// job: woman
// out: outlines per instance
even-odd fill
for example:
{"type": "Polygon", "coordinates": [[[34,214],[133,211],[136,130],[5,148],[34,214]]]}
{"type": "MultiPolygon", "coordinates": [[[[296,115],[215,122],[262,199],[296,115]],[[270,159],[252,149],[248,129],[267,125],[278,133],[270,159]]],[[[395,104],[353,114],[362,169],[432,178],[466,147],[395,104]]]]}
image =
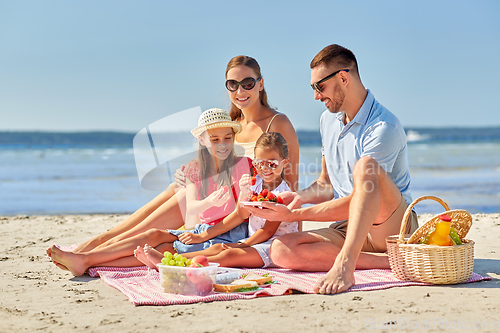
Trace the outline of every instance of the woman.
{"type": "MultiPolygon", "coordinates": [[[[298,190],[298,175],[299,147],[297,135],[289,119],[269,106],[260,67],[256,60],[247,56],[236,56],[229,61],[226,70],[226,85],[231,103],[230,115],[233,120],[239,122],[242,126],[242,131],[235,136],[235,144],[241,146],[240,150],[236,150],[237,155],[253,158],[254,144],[263,132],[280,132],[288,143],[289,151],[289,165],[285,171],[285,179],[292,191],[298,190]]],[[[179,171],[175,178],[181,178],[180,185],[171,183],[170,187],[134,213],[122,223],[106,232],[78,246],[73,252],[88,252],[95,248],[101,248],[119,241],[139,234],[152,228],[163,229],[176,229],[184,226],[185,206],[185,191],[182,187],[184,175],[179,171]]],[[[232,212],[226,219],[236,220],[240,219],[236,212],[232,212]]],[[[186,225],[188,229],[195,225],[186,225]]]]}

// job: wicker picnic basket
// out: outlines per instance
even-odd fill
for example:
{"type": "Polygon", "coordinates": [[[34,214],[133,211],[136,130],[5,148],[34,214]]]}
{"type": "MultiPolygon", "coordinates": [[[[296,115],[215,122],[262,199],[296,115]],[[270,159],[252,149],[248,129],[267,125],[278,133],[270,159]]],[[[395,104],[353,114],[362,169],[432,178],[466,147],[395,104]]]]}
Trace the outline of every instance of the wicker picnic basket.
{"type": "Polygon", "coordinates": [[[468,280],[472,273],[474,262],[473,254],[474,244],[473,240],[463,239],[468,232],[472,224],[472,217],[466,210],[450,210],[447,204],[439,198],[431,196],[423,196],[412,202],[408,207],[404,215],[399,235],[390,236],[386,238],[388,256],[391,268],[396,277],[402,280],[424,282],[434,284],[453,284],[462,283],[468,280]],[[417,244],[439,221],[439,214],[435,216],[416,230],[410,237],[405,237],[404,232],[414,206],[419,202],[428,199],[434,200],[440,203],[447,211],[441,214],[448,214],[452,219],[451,226],[455,228],[464,245],[446,246],[439,246],[423,244],[417,244]]]}

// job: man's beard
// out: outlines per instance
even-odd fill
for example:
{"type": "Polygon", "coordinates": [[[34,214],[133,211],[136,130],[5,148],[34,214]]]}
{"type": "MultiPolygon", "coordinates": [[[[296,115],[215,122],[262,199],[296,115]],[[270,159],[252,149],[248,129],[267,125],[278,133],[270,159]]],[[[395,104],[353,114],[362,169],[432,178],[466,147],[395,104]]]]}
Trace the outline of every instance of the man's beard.
{"type": "Polygon", "coordinates": [[[332,113],[336,113],[340,112],[345,99],[345,93],[339,88],[341,87],[335,87],[335,91],[339,92],[333,97],[335,98],[331,99],[330,98],[331,103],[328,107],[328,110],[332,113]]]}

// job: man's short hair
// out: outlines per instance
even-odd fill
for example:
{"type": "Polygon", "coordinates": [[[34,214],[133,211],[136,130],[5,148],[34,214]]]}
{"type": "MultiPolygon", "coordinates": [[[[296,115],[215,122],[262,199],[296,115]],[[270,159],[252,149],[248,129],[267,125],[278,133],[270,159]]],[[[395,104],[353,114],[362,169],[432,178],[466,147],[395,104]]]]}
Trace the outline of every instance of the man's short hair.
{"type": "Polygon", "coordinates": [[[322,49],[313,59],[310,64],[311,69],[316,67],[320,65],[330,66],[331,65],[336,65],[339,69],[348,68],[352,70],[359,76],[357,61],[352,51],[337,44],[332,44],[322,49]]]}

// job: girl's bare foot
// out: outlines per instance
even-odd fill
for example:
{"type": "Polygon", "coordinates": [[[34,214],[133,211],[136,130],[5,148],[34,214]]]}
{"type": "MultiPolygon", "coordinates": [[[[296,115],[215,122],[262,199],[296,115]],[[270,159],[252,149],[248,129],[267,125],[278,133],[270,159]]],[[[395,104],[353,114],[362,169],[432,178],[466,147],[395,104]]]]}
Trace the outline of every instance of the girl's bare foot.
{"type": "MultiPolygon", "coordinates": [[[[134,256],[141,262],[150,268],[155,269],[156,269],[156,267],[148,258],[145,253],[143,248],[139,246],[137,246],[137,247],[134,251],[134,256]]],[[[148,246],[147,243],[146,246],[148,246]]]]}
{"type": "Polygon", "coordinates": [[[144,247],[144,252],[146,256],[152,264],[156,267],[157,264],[161,263],[161,261],[164,256],[164,254],[152,247],[147,244],[144,247]]]}
{"type": "Polygon", "coordinates": [[[50,255],[53,261],[59,265],[66,267],[72,274],[76,276],[80,276],[84,274],[87,268],[88,268],[85,263],[85,259],[84,255],[80,254],[76,254],[71,252],[66,252],[59,249],[56,245],[52,245],[47,251],[50,255]]]}

